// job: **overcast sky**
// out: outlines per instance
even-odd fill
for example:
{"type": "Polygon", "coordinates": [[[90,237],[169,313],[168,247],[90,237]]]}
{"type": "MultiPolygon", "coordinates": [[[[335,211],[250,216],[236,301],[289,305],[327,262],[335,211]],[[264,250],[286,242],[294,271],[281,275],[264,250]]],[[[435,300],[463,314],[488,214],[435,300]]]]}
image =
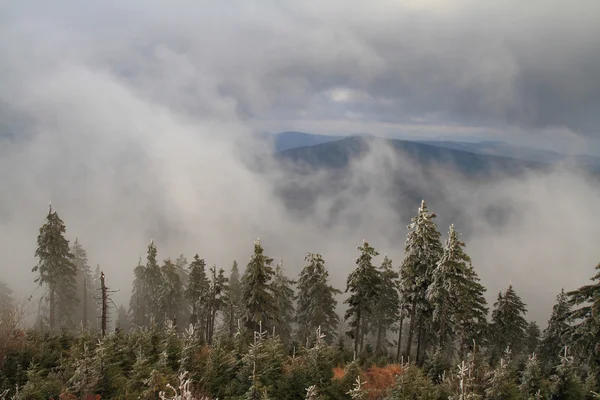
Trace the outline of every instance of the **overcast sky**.
{"type": "Polygon", "coordinates": [[[559,0],[505,1],[451,0],[381,0],[369,2],[355,0],[261,1],[105,1],[101,2],[51,1],[4,2],[0,18],[3,80],[13,81],[15,74],[36,73],[58,66],[85,64],[125,82],[154,101],[192,115],[212,114],[220,102],[233,106],[237,116],[255,129],[275,132],[292,129],[323,133],[365,132],[382,135],[432,135],[529,137],[538,142],[552,141],[585,149],[585,139],[600,133],[600,23],[600,2],[593,0],[578,0],[575,4],[559,0]]]}
{"type": "MultiPolygon", "coordinates": [[[[200,1],[107,0],[90,2],[21,0],[0,2],[0,238],[0,276],[27,296],[32,291],[35,239],[50,200],[65,220],[70,241],[77,236],[89,253],[91,265],[98,263],[105,269],[110,286],[121,289],[117,302],[127,304],[133,268],[152,237],[158,241],[160,259],[199,252],[209,262],[228,268],[235,257],[244,266],[255,238],[261,236],[270,255],[285,259],[291,275],[299,272],[306,251],[323,252],[336,286],[342,288],[355,259],[355,249],[364,237],[400,265],[406,231],[396,211],[380,200],[391,178],[386,163],[400,162],[380,148],[352,169],[355,181],[347,191],[322,199],[312,218],[293,219],[273,192],[272,180],[283,179],[275,169],[267,179],[248,170],[239,156],[252,132],[295,130],[328,134],[369,133],[383,136],[497,138],[574,152],[597,152],[600,116],[600,2],[596,0],[560,1],[404,0],[200,1]],[[347,204],[339,226],[325,225],[331,205],[347,204]],[[374,189],[365,198],[357,199],[353,189],[366,183],[374,189]]],[[[561,285],[568,289],[587,282],[600,255],[598,247],[600,190],[584,178],[561,172],[475,188],[465,183],[443,188],[445,197],[433,202],[435,212],[444,214],[444,200],[461,206],[474,218],[471,226],[456,229],[474,232],[469,250],[492,298],[511,281],[531,307],[533,318],[544,320],[561,285]],[[502,230],[479,218],[489,207],[507,204],[520,211],[502,230]]],[[[421,176],[408,164],[404,170],[416,179],[421,176]]]]}

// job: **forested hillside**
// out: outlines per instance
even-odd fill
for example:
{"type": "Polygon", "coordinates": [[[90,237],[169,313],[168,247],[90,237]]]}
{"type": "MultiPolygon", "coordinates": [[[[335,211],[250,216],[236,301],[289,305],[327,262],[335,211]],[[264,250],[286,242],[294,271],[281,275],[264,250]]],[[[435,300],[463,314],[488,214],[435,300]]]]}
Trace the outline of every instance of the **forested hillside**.
{"type": "Polygon", "coordinates": [[[111,299],[113,281],[98,266],[93,273],[82,241],[70,239],[65,223],[51,207],[37,237],[36,263],[31,275],[44,295],[36,299],[36,324],[25,325],[23,310],[6,284],[0,284],[0,392],[5,399],[278,399],[592,399],[599,390],[600,342],[597,306],[600,302],[600,276],[590,267],[591,284],[558,292],[549,321],[543,327],[528,319],[527,308],[517,292],[518,280],[498,293],[494,304],[486,303],[486,289],[465,249],[459,230],[452,224],[445,233],[436,223],[436,216],[423,201],[408,227],[403,260],[393,260],[377,251],[377,242],[348,243],[348,252],[355,255],[355,265],[348,275],[345,287],[332,287],[324,256],[307,251],[300,276],[288,276],[284,263],[269,256],[258,239],[248,248],[249,260],[243,264],[233,260],[231,266],[216,266],[199,254],[171,257],[160,253],[153,241],[148,245],[145,258],[131,264],[135,275],[129,305],[116,306],[111,299]],[[337,306],[344,306],[344,315],[337,315],[337,306]]]}

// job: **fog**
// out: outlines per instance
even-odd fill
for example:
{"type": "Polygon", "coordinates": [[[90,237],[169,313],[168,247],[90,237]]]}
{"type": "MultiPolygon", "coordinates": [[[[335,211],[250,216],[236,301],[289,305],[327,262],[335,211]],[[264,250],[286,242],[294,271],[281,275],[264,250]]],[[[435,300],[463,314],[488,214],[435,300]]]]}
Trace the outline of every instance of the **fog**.
{"type": "MultiPolygon", "coordinates": [[[[392,171],[398,168],[421,185],[430,185],[411,161],[395,157],[383,146],[374,146],[366,157],[352,164],[352,179],[344,190],[324,192],[311,212],[300,216],[288,210],[274,189],[288,178],[307,188],[322,185],[327,173],[289,177],[270,159],[268,143],[260,143],[253,134],[260,130],[313,126],[324,132],[355,125],[379,135],[381,121],[398,130],[407,124],[423,123],[416,131],[463,131],[499,129],[540,137],[559,128],[582,141],[594,136],[590,128],[599,92],[580,54],[593,54],[594,43],[583,41],[564,56],[570,61],[555,69],[543,67],[551,51],[539,46],[551,18],[520,17],[510,35],[505,35],[508,17],[493,8],[494,26],[482,40],[469,34],[483,30],[484,11],[468,2],[426,2],[418,8],[387,5],[392,11],[387,16],[354,2],[344,3],[349,22],[343,22],[333,5],[321,8],[312,2],[255,7],[236,2],[226,7],[206,2],[176,2],[165,5],[133,1],[123,5],[112,1],[84,8],[75,2],[25,2],[0,8],[0,188],[0,276],[24,299],[33,291],[36,236],[51,202],[67,225],[67,236],[85,246],[92,268],[99,263],[111,288],[120,289],[114,300],[127,306],[133,269],[152,238],[157,244],[160,258],[199,254],[209,262],[228,269],[235,258],[242,267],[247,262],[255,238],[260,238],[269,256],[283,260],[289,275],[299,274],[306,251],[323,253],[335,285],[342,289],[363,238],[400,265],[407,223],[419,204],[407,216],[387,199],[392,171]],[[431,28],[439,25],[449,32],[468,21],[473,29],[445,37],[431,28]],[[268,168],[259,174],[247,164],[257,154],[268,168]],[[416,15],[414,24],[393,32],[394,23],[408,20],[406,15],[416,15]],[[342,201],[345,207],[332,221],[331,206],[342,201]],[[570,68],[587,73],[578,78],[564,72],[570,68]],[[354,193],[366,184],[371,189],[362,197],[354,193]],[[544,93],[565,94],[548,101],[544,93]],[[578,103],[591,112],[573,111],[578,103]],[[474,51],[459,52],[460,44],[474,51]],[[539,49],[538,58],[529,50],[539,49]],[[397,34],[404,38],[392,43],[397,34]]],[[[511,282],[528,306],[531,318],[544,325],[557,292],[587,283],[600,256],[597,244],[600,188],[585,177],[562,167],[553,171],[475,184],[452,174],[439,189],[442,195],[428,202],[444,233],[459,208],[468,251],[492,301],[511,282]],[[484,216],[491,207],[509,207],[510,220],[498,225],[484,216]]],[[[561,32],[573,28],[572,36],[560,36],[565,43],[598,29],[586,19],[574,24],[573,11],[562,5],[564,17],[555,28],[561,32]]]]}

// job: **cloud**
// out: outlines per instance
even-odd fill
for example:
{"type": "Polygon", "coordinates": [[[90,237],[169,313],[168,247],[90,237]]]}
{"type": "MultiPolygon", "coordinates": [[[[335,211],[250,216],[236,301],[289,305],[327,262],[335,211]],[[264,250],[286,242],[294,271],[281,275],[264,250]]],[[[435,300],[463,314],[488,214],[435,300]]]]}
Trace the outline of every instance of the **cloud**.
{"type": "Polygon", "coordinates": [[[255,130],[296,124],[326,131],[393,132],[399,128],[412,134],[458,132],[470,135],[499,130],[507,124],[518,134],[529,127],[592,133],[586,126],[595,123],[598,88],[592,69],[599,42],[590,40],[598,29],[591,21],[596,2],[584,2],[576,9],[563,4],[536,3],[524,10],[515,2],[484,6],[479,2],[381,2],[378,7],[359,1],[246,3],[238,2],[177,1],[168,3],[108,1],[91,5],[68,1],[50,3],[27,1],[4,4],[0,13],[0,130],[7,137],[0,140],[0,247],[2,276],[25,294],[32,290],[35,239],[50,200],[65,220],[71,240],[77,237],[89,252],[90,261],[104,267],[110,286],[121,289],[117,301],[126,303],[134,266],[150,239],[156,239],[161,258],[200,253],[209,262],[228,267],[235,258],[244,266],[256,237],[263,239],[268,255],[285,260],[289,273],[299,273],[305,251],[323,252],[337,287],[342,287],[356,257],[355,247],[365,238],[400,264],[408,214],[397,207],[417,207],[408,196],[390,202],[391,179],[399,169],[418,186],[433,187],[441,196],[430,205],[441,217],[441,231],[462,211],[470,252],[486,284],[492,292],[512,281],[532,306],[532,316],[544,318],[559,287],[584,284],[597,258],[595,211],[599,193],[583,178],[562,172],[476,186],[440,171],[432,183],[409,160],[397,160],[388,148],[375,147],[365,158],[353,164],[348,180],[331,185],[328,172],[291,176],[272,161],[251,134],[255,130]],[[327,186],[307,215],[292,213],[276,193],[282,182],[294,182],[301,194],[327,186]],[[516,217],[500,227],[486,217],[490,209],[510,207],[516,217]],[[247,165],[252,157],[262,157],[268,172],[258,172],[247,165]]]}

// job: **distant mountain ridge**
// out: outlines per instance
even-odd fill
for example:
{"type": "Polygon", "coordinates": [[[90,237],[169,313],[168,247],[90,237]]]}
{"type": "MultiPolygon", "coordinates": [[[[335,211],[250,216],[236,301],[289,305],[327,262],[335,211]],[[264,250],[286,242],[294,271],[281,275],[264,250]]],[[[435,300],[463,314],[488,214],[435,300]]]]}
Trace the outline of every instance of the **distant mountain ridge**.
{"type": "MultiPolygon", "coordinates": [[[[553,164],[564,162],[594,171],[600,171],[600,158],[587,155],[568,156],[558,152],[522,146],[517,146],[500,141],[488,141],[472,142],[458,141],[426,140],[380,139],[398,148],[402,148],[411,152],[416,155],[419,151],[427,148],[416,147],[407,143],[415,143],[474,154],[483,156],[500,157],[540,164],[553,164]]],[[[274,135],[274,150],[279,153],[298,148],[314,146],[327,143],[340,141],[350,137],[373,137],[369,135],[352,135],[341,136],[319,135],[301,132],[289,131],[274,135]]],[[[424,153],[436,154],[442,157],[446,152],[436,152],[430,149],[424,153]]],[[[326,149],[315,149],[316,152],[322,152],[326,149]]],[[[327,149],[331,150],[336,148],[327,146],[327,149]]]]}

